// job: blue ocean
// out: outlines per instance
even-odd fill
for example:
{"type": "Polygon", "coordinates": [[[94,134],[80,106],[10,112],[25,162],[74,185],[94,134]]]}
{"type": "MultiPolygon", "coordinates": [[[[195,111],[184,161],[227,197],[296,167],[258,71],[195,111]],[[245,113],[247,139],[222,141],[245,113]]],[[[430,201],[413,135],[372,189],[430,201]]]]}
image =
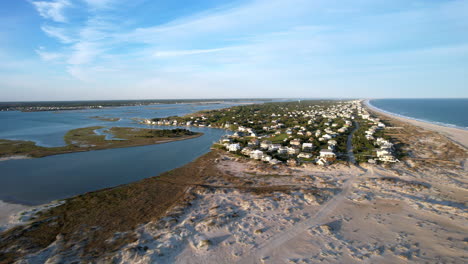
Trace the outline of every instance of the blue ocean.
{"type": "Polygon", "coordinates": [[[468,98],[464,98],[462,99],[378,99],[370,100],[370,104],[375,107],[388,112],[413,119],[424,121],[446,126],[462,128],[463,129],[468,129],[468,98]]]}

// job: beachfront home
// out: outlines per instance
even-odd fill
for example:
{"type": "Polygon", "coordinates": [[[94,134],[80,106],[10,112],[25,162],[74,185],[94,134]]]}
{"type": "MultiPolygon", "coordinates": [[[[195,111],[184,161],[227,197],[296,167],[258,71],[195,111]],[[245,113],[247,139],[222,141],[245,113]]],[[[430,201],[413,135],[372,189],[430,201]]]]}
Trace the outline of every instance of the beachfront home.
{"type": "Polygon", "coordinates": [[[379,149],[376,151],[377,157],[380,157],[378,158],[385,156],[385,155],[389,155],[392,153],[387,149],[379,149]]]}
{"type": "Polygon", "coordinates": [[[264,154],[262,151],[258,150],[255,150],[250,153],[250,158],[258,160],[262,159],[262,158],[264,154]]]}
{"type": "Polygon", "coordinates": [[[267,140],[265,140],[261,142],[260,147],[260,148],[265,149],[269,149],[270,145],[271,147],[272,142],[267,140]]]}
{"type": "Polygon", "coordinates": [[[277,153],[278,151],[278,154],[284,154],[288,153],[288,148],[283,146],[282,145],[279,149],[278,147],[277,153]]]}
{"type": "Polygon", "coordinates": [[[313,157],[314,156],[310,153],[302,152],[296,157],[301,158],[309,159],[313,157]]]}
{"type": "Polygon", "coordinates": [[[268,155],[263,155],[261,159],[262,161],[266,162],[270,162],[272,159],[272,157],[268,155]]]}
{"type": "Polygon", "coordinates": [[[237,138],[239,138],[244,136],[244,133],[242,132],[238,132],[240,131],[236,132],[230,137],[237,138]]]}
{"type": "Polygon", "coordinates": [[[290,141],[290,145],[295,146],[301,146],[301,141],[298,139],[294,139],[290,141]]]}
{"type": "Polygon", "coordinates": [[[325,166],[329,164],[329,162],[324,158],[320,158],[316,160],[316,164],[321,166],[325,166]]]}
{"type": "Polygon", "coordinates": [[[393,156],[393,155],[384,155],[380,157],[379,156],[379,160],[385,162],[396,162],[400,161],[393,156]]]}
{"type": "Polygon", "coordinates": [[[229,138],[222,138],[221,141],[221,143],[225,144],[229,144],[233,141],[229,138]]]}
{"type": "Polygon", "coordinates": [[[245,155],[246,156],[250,156],[250,153],[254,150],[249,147],[246,147],[241,150],[241,154],[245,155]]]}
{"type": "Polygon", "coordinates": [[[308,151],[312,151],[313,149],[313,143],[303,143],[302,146],[302,150],[307,152],[308,151]]]}
{"type": "Polygon", "coordinates": [[[232,144],[228,145],[228,151],[233,152],[237,152],[235,151],[241,150],[241,147],[239,143],[234,143],[236,144],[232,144]]]}
{"type": "Polygon", "coordinates": [[[250,137],[258,137],[258,134],[252,131],[250,133],[250,137]]]}
{"type": "Polygon", "coordinates": [[[321,134],[321,130],[317,130],[315,133],[315,137],[319,137],[321,134]]]}
{"type": "Polygon", "coordinates": [[[345,127],[343,127],[339,129],[336,131],[340,133],[345,133],[347,130],[347,128],[345,127]]]}
{"type": "Polygon", "coordinates": [[[328,160],[332,160],[336,159],[336,155],[332,150],[328,149],[322,149],[320,152],[320,158],[323,158],[328,160]]]}
{"type": "Polygon", "coordinates": [[[280,144],[271,144],[268,149],[268,151],[272,152],[276,151],[281,147],[283,146],[280,144]]]}
{"type": "Polygon", "coordinates": [[[295,155],[299,153],[300,151],[300,149],[296,147],[292,146],[293,147],[287,147],[287,153],[290,155],[295,155]]]}

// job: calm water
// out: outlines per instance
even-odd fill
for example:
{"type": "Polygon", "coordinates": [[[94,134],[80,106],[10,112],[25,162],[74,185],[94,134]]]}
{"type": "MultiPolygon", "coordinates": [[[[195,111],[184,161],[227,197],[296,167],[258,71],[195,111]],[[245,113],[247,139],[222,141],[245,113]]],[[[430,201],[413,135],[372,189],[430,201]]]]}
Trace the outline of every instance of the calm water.
{"type": "Polygon", "coordinates": [[[209,104],[205,105],[187,104],[162,104],[158,105],[108,108],[98,110],[85,110],[54,112],[20,112],[16,111],[6,112],[0,112],[0,138],[5,139],[34,140],[38,145],[47,146],[61,146],[65,144],[63,137],[67,131],[81,127],[94,126],[130,126],[144,127],[146,126],[137,124],[132,118],[144,118],[165,117],[178,115],[180,116],[202,110],[216,109],[228,107],[236,104],[209,104]],[[103,121],[93,118],[97,116],[107,118],[121,118],[121,120],[116,122],[103,121]]]}
{"type": "MultiPolygon", "coordinates": [[[[205,128],[191,128],[191,130],[205,133],[202,137],[163,144],[138,147],[85,152],[51,156],[37,159],[11,160],[0,162],[0,200],[28,204],[39,204],[80,194],[87,192],[132,182],[156,175],[181,166],[208,152],[211,144],[225,134],[224,130],[205,128]]],[[[131,118],[163,117],[186,114],[206,109],[214,109],[232,106],[234,104],[200,105],[179,104],[181,105],[168,105],[123,107],[99,110],[67,111],[58,113],[48,112],[35,112],[31,113],[13,112],[0,112],[0,138],[13,139],[32,140],[46,146],[59,146],[64,144],[63,136],[68,130],[81,127],[100,125],[111,127],[118,126],[147,127],[135,122],[131,118]],[[121,117],[121,121],[115,122],[102,121],[91,118],[92,116],[111,117],[121,117]]]]}
{"type": "Polygon", "coordinates": [[[465,129],[468,129],[468,99],[377,99],[370,101],[370,104],[382,110],[403,116],[424,121],[435,123],[447,126],[453,126],[465,129]]]}

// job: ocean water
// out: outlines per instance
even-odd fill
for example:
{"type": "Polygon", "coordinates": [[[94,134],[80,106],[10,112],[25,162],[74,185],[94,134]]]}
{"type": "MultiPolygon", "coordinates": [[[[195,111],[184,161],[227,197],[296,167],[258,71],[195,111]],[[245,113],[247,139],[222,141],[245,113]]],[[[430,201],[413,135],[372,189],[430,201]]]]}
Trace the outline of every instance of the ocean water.
{"type": "Polygon", "coordinates": [[[446,126],[461,128],[467,130],[468,128],[468,98],[463,98],[461,99],[379,99],[369,100],[371,105],[382,110],[405,117],[446,126]]]}

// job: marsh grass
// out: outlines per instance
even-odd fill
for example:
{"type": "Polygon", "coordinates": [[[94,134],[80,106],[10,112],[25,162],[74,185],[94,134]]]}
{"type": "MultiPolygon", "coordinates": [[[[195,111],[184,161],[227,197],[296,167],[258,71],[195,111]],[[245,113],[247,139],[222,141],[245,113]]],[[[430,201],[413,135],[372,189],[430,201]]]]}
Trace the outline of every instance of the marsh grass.
{"type": "Polygon", "coordinates": [[[52,155],[104,149],[130,147],[164,143],[172,141],[187,139],[197,137],[204,134],[198,133],[183,129],[163,130],[140,128],[137,129],[128,127],[112,127],[106,131],[123,140],[106,140],[104,135],[95,134],[95,130],[104,128],[101,126],[88,127],[75,129],[69,131],[65,134],[64,139],[66,146],[56,147],[49,147],[37,146],[33,141],[25,141],[0,139],[0,157],[6,157],[22,155],[38,158],[52,155]]]}

